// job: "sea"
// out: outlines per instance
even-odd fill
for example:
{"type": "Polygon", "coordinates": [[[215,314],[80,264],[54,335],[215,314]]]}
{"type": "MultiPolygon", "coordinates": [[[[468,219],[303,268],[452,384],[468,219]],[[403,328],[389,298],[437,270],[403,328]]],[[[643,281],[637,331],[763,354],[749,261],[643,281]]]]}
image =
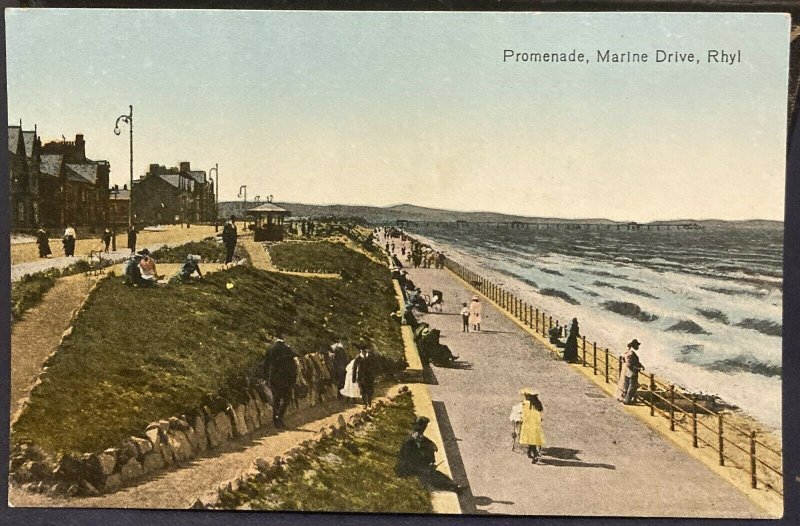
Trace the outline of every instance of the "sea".
{"type": "Polygon", "coordinates": [[[716,226],[695,230],[643,230],[547,229],[432,225],[410,227],[409,233],[443,251],[451,259],[518,293],[520,297],[564,322],[577,317],[582,335],[619,354],[634,337],[642,343],[638,354],[649,371],[697,393],[715,394],[779,433],[781,428],[783,228],[716,226]]]}

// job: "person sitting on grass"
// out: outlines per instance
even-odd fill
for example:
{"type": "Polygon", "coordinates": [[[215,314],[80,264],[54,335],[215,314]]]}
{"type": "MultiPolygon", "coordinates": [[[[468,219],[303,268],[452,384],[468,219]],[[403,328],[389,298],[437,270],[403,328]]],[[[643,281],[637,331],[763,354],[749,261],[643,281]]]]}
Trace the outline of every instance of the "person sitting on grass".
{"type": "Polygon", "coordinates": [[[155,261],[150,255],[149,250],[145,248],[140,251],[141,259],[139,265],[142,279],[152,283],[152,284],[156,284],[159,280],[164,278],[164,276],[158,276],[155,261]]]}
{"type": "Polygon", "coordinates": [[[124,270],[124,284],[132,286],[149,286],[155,283],[142,278],[140,263],[142,259],[141,255],[137,253],[130,258],[127,263],[124,270]]]}
{"type": "Polygon", "coordinates": [[[188,254],[180,270],[169,280],[172,282],[187,282],[191,281],[194,274],[197,273],[197,279],[202,279],[203,276],[199,266],[199,262],[201,259],[201,255],[188,254]]]}
{"type": "Polygon", "coordinates": [[[399,452],[396,470],[397,475],[401,477],[417,476],[424,485],[431,490],[462,491],[464,488],[456,483],[449,477],[436,469],[435,454],[438,450],[437,446],[428,438],[424,436],[424,432],[430,420],[426,417],[420,416],[413,421],[411,434],[405,439],[399,452]]]}

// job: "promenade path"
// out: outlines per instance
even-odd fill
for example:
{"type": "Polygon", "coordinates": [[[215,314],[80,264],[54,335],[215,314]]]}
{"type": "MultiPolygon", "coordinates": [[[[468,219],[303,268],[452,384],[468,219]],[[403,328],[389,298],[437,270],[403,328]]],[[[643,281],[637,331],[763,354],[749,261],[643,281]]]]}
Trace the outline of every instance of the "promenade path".
{"type": "Polygon", "coordinates": [[[596,385],[561,361],[484,299],[482,332],[465,334],[461,332],[460,307],[474,295],[463,282],[446,270],[408,269],[410,278],[424,291],[442,290],[446,303],[442,314],[426,314],[419,319],[440,330],[443,342],[460,358],[457,368],[432,368],[430,391],[455,480],[470,487],[460,496],[463,513],[611,516],[729,517],[768,517],[737,489],[625,411],[624,405],[605,395],[596,385]],[[520,400],[519,389],[527,386],[538,390],[544,406],[545,465],[532,465],[518,444],[512,453],[510,410],[520,400]]]}
{"type": "MultiPolygon", "coordinates": [[[[11,246],[11,282],[16,281],[26,274],[31,274],[53,268],[63,269],[81,259],[86,259],[91,250],[101,250],[103,245],[99,238],[89,239],[79,239],[76,243],[75,257],[69,258],[63,256],[61,240],[51,239],[50,246],[54,257],[46,258],[38,258],[38,249],[36,243],[16,243],[11,246]]],[[[140,232],[137,241],[137,249],[146,249],[153,251],[163,246],[176,246],[192,241],[198,241],[215,234],[213,226],[197,225],[187,229],[172,225],[160,230],[151,231],[145,230],[140,232]]],[[[121,261],[130,255],[130,250],[125,247],[127,243],[127,234],[117,235],[117,251],[112,251],[102,256],[113,261],[121,261]]]]}

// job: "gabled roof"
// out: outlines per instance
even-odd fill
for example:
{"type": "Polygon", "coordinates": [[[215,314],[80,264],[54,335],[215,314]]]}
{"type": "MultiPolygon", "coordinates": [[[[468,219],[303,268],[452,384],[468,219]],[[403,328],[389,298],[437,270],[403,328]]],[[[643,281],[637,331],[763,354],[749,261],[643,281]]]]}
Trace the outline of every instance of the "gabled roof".
{"type": "Polygon", "coordinates": [[[21,133],[21,126],[8,126],[8,136],[9,142],[8,144],[9,152],[16,155],[21,133]]]}
{"type": "Polygon", "coordinates": [[[70,179],[70,170],[76,173],[77,175],[91,184],[96,184],[98,173],[98,165],[95,163],[67,163],[68,170],[67,175],[70,179]]]}
{"type": "Polygon", "coordinates": [[[66,171],[66,179],[69,181],[84,183],[89,184],[93,184],[92,180],[84,176],[72,167],[76,165],[69,165],[68,163],[66,171]]]}
{"type": "Polygon", "coordinates": [[[61,154],[41,154],[40,173],[56,177],[60,177],[60,169],[64,156],[61,154]]]}
{"type": "Polygon", "coordinates": [[[33,146],[35,142],[36,135],[35,131],[23,131],[22,134],[23,134],[25,150],[27,158],[31,158],[33,153],[33,146]]]}
{"type": "Polygon", "coordinates": [[[206,172],[204,171],[190,171],[189,174],[197,183],[201,183],[201,184],[206,182],[206,172]]]}
{"type": "Polygon", "coordinates": [[[173,174],[160,174],[157,176],[176,188],[180,188],[180,181],[181,175],[176,173],[177,174],[173,174]]]}

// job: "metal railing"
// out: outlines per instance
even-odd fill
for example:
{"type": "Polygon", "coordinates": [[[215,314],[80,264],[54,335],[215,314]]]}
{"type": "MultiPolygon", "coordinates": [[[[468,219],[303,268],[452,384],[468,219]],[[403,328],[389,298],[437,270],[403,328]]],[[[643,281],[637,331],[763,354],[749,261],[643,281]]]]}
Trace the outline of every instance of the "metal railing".
{"type": "MultiPolygon", "coordinates": [[[[707,447],[717,452],[719,466],[734,466],[749,474],[751,488],[762,487],[783,496],[782,451],[774,449],[758,438],[757,431],[743,428],[729,421],[725,413],[716,411],[703,403],[711,400],[698,400],[697,396],[664,379],[659,378],[652,374],[640,375],[647,381],[640,383],[637,398],[650,409],[650,415],[663,417],[669,421],[670,431],[690,434],[694,448],[707,447]]],[[[459,263],[447,260],[446,267],[459,277],[537,334],[547,338],[552,327],[564,327],[557,319],[543,310],[527,303],[513,293],[494,283],[459,263]]],[[[618,383],[622,370],[623,358],[604,347],[598,346],[597,342],[589,342],[584,334],[579,341],[579,365],[592,368],[593,376],[602,376],[604,383],[618,383]]],[[[558,348],[548,344],[549,351],[558,354],[558,348]]]]}

